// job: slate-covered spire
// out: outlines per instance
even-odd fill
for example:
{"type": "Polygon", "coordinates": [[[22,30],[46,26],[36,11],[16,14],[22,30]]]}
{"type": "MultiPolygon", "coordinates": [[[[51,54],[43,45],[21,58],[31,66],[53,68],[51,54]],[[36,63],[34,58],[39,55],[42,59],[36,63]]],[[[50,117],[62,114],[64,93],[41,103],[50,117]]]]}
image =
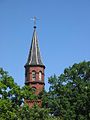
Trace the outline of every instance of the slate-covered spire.
{"type": "Polygon", "coordinates": [[[36,66],[37,65],[44,66],[42,62],[39,48],[37,36],[36,30],[36,26],[34,26],[34,32],[33,33],[31,45],[28,58],[26,65],[32,65],[30,66],[35,65],[36,66]]]}

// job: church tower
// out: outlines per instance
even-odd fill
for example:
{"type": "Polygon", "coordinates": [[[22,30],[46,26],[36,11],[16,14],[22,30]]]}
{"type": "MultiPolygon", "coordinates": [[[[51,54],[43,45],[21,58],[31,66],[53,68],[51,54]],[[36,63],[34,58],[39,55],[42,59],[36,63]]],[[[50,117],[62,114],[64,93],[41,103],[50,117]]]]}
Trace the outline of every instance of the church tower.
{"type": "MultiPolygon", "coordinates": [[[[31,45],[28,57],[27,62],[24,67],[25,67],[25,84],[30,86],[35,89],[36,92],[34,93],[37,95],[41,92],[42,92],[44,88],[44,83],[45,85],[44,80],[44,72],[45,68],[44,64],[43,64],[41,59],[40,50],[39,48],[37,35],[36,30],[36,26],[34,26],[34,29],[32,38],[31,45]]],[[[31,106],[33,105],[28,105],[31,106]]]]}

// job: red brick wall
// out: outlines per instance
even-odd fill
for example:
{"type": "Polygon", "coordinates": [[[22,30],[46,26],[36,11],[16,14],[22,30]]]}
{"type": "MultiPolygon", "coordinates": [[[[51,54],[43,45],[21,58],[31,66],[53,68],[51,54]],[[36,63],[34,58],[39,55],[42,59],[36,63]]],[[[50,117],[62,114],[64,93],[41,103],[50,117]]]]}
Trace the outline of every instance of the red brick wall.
{"type": "Polygon", "coordinates": [[[35,103],[36,104],[40,107],[42,106],[42,102],[39,98],[38,100],[34,101],[36,100],[25,100],[25,104],[26,102],[28,104],[31,109],[35,103]]]}
{"type": "Polygon", "coordinates": [[[26,69],[26,78],[25,79],[28,84],[26,85],[30,85],[32,87],[36,88],[36,94],[38,94],[43,90],[44,86],[44,66],[32,66],[28,67],[28,66],[24,69],[26,69]],[[36,73],[36,79],[35,82],[32,78],[32,71],[35,71],[36,73]],[[41,78],[43,79],[39,80],[39,74],[40,70],[42,73],[42,77],[41,78]]]}
{"type": "MultiPolygon", "coordinates": [[[[29,85],[34,88],[36,88],[36,90],[35,94],[38,95],[44,88],[44,71],[45,67],[43,66],[26,66],[25,69],[25,81],[27,84],[28,85],[29,85]],[[32,71],[35,71],[36,73],[36,79],[34,82],[32,79],[32,71]],[[41,80],[39,80],[39,73],[41,70],[42,74],[41,80]]],[[[42,100],[40,99],[36,100],[38,101],[32,100],[33,101],[29,100],[25,100],[25,102],[30,106],[28,107],[32,107],[35,103],[39,105],[41,108],[42,100]]]]}

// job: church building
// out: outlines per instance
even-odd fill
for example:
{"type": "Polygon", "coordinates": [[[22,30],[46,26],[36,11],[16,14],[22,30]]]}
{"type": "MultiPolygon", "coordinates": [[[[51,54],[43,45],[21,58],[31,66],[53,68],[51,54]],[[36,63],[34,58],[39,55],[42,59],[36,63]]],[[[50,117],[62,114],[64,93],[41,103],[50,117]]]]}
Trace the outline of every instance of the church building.
{"type": "MultiPolygon", "coordinates": [[[[30,86],[35,89],[35,94],[37,95],[41,93],[39,92],[42,92],[44,88],[45,83],[44,82],[44,74],[45,66],[42,61],[41,59],[40,50],[39,48],[37,35],[36,30],[36,25],[34,25],[34,29],[32,38],[31,45],[28,57],[27,62],[24,67],[25,67],[25,84],[30,86]]],[[[35,102],[35,101],[26,100],[26,101],[29,105],[31,108],[35,102]]],[[[39,106],[41,106],[41,100],[39,99],[36,101],[39,106]]]]}

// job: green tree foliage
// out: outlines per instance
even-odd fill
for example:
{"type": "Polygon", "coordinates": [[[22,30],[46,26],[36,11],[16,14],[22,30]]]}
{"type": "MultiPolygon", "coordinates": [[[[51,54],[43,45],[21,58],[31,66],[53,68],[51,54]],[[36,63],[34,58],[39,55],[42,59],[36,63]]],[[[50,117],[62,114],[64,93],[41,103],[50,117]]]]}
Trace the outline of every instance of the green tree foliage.
{"type": "Polygon", "coordinates": [[[15,83],[14,84],[14,80],[10,75],[9,77],[8,73],[1,68],[0,69],[0,120],[43,120],[48,119],[48,110],[43,108],[40,108],[36,105],[32,107],[34,108],[29,108],[29,107],[24,101],[25,99],[34,100],[38,99],[38,96],[35,96],[34,92],[36,92],[28,86],[26,86],[22,87],[22,88],[15,83]]]}
{"type": "Polygon", "coordinates": [[[62,74],[58,77],[55,76],[55,75],[49,78],[49,80],[50,86],[48,95],[49,94],[48,98],[49,100],[48,104],[50,109],[51,109],[51,114],[56,115],[54,116],[59,116],[63,118],[65,119],[63,120],[89,120],[90,118],[90,62],[85,62],[85,61],[78,64],[74,64],[74,65],[70,67],[65,69],[63,74],[62,74]]]}
{"type": "Polygon", "coordinates": [[[50,77],[49,80],[50,87],[48,92],[44,91],[38,96],[35,96],[34,94],[35,90],[34,92],[30,87],[26,86],[22,87],[22,88],[15,83],[13,78],[12,77],[8,75],[8,73],[1,68],[0,69],[0,120],[90,120],[90,62],[85,62],[85,61],[78,64],[74,64],[74,65],[64,70],[64,73],[57,77],[56,75],[50,77]],[[34,100],[39,99],[37,98],[42,99],[42,108],[39,108],[36,104],[34,107],[30,108],[29,107],[24,101],[25,99],[34,100]]]}

